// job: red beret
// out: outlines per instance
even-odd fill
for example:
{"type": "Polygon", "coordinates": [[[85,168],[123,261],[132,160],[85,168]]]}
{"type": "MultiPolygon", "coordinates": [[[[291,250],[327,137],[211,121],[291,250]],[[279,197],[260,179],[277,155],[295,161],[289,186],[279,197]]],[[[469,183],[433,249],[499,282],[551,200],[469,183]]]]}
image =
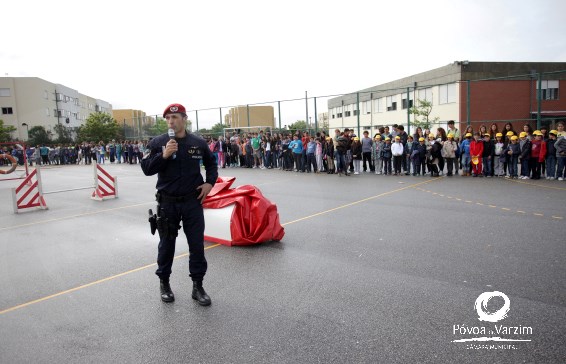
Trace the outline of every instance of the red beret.
{"type": "Polygon", "coordinates": [[[174,113],[182,113],[186,114],[186,110],[184,106],[180,104],[176,103],[175,103],[166,107],[165,111],[164,109],[163,117],[166,117],[167,114],[174,113]]]}

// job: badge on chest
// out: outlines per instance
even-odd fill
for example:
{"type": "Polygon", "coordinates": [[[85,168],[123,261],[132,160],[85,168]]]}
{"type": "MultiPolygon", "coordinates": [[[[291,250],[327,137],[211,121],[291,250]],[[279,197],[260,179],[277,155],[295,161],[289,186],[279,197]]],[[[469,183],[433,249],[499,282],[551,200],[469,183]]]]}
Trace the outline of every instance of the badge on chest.
{"type": "Polygon", "coordinates": [[[194,146],[189,146],[188,149],[189,158],[192,159],[202,159],[203,157],[203,152],[200,147],[194,146]]]}

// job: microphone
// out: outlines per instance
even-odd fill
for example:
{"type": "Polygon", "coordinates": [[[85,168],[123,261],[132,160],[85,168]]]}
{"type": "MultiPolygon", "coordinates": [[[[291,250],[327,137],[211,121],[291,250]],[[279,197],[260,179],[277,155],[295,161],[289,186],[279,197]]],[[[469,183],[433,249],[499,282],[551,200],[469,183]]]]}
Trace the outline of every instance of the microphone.
{"type": "MultiPolygon", "coordinates": [[[[170,140],[173,139],[175,139],[175,133],[174,129],[170,128],[169,130],[168,128],[168,135],[170,140]]],[[[172,159],[176,159],[176,153],[173,153],[172,158],[172,159]]]]}

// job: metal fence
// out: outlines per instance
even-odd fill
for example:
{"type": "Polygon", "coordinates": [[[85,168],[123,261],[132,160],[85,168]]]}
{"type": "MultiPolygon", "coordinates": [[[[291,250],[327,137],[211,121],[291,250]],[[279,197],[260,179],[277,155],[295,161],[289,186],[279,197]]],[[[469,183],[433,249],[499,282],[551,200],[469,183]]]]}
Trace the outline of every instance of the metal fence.
{"type": "MultiPolygon", "coordinates": [[[[224,128],[234,127],[227,116],[232,108],[244,108],[244,112],[239,114],[237,122],[244,127],[250,127],[256,125],[271,125],[278,130],[289,130],[291,125],[300,120],[305,122],[307,130],[316,131],[323,130],[328,131],[331,119],[328,110],[328,99],[338,97],[347,96],[354,100],[354,117],[355,122],[349,121],[339,127],[354,129],[356,133],[361,134],[367,129],[372,135],[379,126],[398,124],[405,126],[405,130],[410,134],[414,133],[415,119],[411,107],[418,102],[417,94],[426,88],[444,86],[443,84],[425,85],[375,91],[363,91],[333,95],[309,96],[306,91],[304,97],[274,101],[191,110],[187,110],[191,131],[218,135],[224,128]],[[374,100],[386,93],[396,91],[412,103],[402,107],[407,111],[405,115],[392,118],[384,122],[362,122],[361,117],[360,97],[371,95],[369,100],[374,100]],[[269,106],[273,108],[272,120],[254,120],[250,113],[254,106],[269,106]],[[213,133],[209,132],[214,125],[223,127],[213,133]]],[[[475,132],[485,125],[488,130],[494,125],[501,131],[506,123],[511,123],[514,130],[522,130],[526,124],[533,129],[547,128],[554,129],[558,121],[566,121],[566,98],[560,99],[559,80],[566,80],[566,70],[553,72],[534,73],[491,78],[456,81],[459,90],[457,103],[458,111],[452,117],[436,120],[434,107],[431,115],[430,129],[445,128],[449,119],[456,119],[460,124],[461,131],[470,125],[475,132]]],[[[124,139],[137,140],[147,139],[166,131],[158,129],[160,115],[152,115],[147,117],[122,121],[124,139]]]]}

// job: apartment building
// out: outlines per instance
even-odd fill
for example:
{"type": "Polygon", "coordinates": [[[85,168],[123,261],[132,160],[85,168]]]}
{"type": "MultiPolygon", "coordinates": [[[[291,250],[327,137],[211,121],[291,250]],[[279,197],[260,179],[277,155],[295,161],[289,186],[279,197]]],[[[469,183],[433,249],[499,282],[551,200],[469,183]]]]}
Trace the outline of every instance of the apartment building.
{"type": "Polygon", "coordinates": [[[55,125],[60,124],[75,130],[84,123],[90,114],[96,112],[112,113],[112,105],[106,101],[82,94],[70,87],[64,85],[52,83],[37,77],[0,77],[0,117],[4,122],[4,124],[13,126],[17,129],[12,135],[13,139],[28,140],[27,131],[34,126],[43,126],[50,133],[55,134],[55,125]]]}

